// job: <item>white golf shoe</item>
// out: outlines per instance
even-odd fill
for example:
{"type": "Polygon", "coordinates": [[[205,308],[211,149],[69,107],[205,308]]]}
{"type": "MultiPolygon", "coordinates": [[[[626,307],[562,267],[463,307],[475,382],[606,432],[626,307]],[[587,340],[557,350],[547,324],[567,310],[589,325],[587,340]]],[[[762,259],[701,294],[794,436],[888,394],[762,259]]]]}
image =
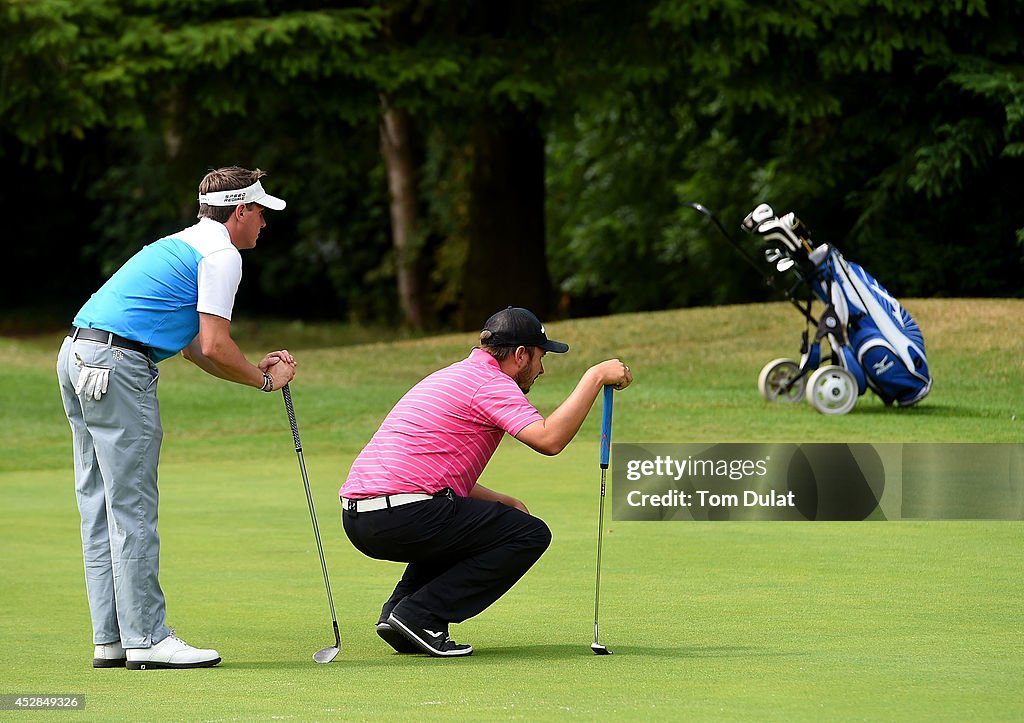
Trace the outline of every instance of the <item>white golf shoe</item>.
{"type": "Polygon", "coordinates": [[[93,664],[93,668],[102,668],[125,667],[126,661],[126,653],[120,642],[95,645],[93,664]]]}
{"type": "Polygon", "coordinates": [[[176,636],[172,629],[168,636],[150,648],[126,650],[127,656],[126,666],[129,670],[197,668],[214,666],[222,660],[217,650],[194,648],[176,636]]]}

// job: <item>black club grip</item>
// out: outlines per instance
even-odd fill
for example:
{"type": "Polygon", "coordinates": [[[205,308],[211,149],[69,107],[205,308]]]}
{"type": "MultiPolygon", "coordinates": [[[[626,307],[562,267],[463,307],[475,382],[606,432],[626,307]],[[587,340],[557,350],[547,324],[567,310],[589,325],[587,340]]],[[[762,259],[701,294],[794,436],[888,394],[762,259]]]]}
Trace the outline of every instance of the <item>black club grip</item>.
{"type": "Polygon", "coordinates": [[[301,451],[302,448],[298,429],[296,417],[291,397],[289,385],[287,383],[282,389],[282,393],[286,409],[290,424],[296,451],[301,451]]]}

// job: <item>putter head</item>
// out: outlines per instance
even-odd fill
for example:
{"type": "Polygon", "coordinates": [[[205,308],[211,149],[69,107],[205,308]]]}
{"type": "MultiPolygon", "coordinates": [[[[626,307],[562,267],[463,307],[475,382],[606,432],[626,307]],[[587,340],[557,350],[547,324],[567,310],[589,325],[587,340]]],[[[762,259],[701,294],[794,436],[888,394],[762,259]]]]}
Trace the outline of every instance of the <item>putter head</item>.
{"type": "Polygon", "coordinates": [[[320,650],[313,655],[313,659],[316,663],[325,664],[332,662],[340,652],[340,646],[334,645],[320,650]]]}
{"type": "Polygon", "coordinates": [[[591,646],[592,651],[597,655],[609,655],[614,654],[606,647],[594,641],[591,646]]]}

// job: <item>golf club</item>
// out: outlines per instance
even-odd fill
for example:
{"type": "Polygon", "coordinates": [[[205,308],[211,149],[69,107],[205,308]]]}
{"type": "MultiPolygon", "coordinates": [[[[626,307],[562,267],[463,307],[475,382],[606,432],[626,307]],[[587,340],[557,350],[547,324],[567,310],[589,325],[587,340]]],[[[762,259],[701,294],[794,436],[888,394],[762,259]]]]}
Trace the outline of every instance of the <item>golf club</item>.
{"type": "Polygon", "coordinates": [[[317,663],[323,664],[330,663],[339,654],[341,645],[339,628],[335,611],[324,554],[306,468],[304,462],[296,418],[288,384],[281,388],[290,424],[304,485],[324,578],[332,619],[335,640],[335,644],[317,651],[313,656],[313,660],[317,663]]]}
{"type": "Polygon", "coordinates": [[[603,515],[606,492],[606,473],[609,465],[613,400],[613,385],[605,385],[603,389],[602,424],[600,447],[600,459],[601,475],[598,538],[596,586],[595,590],[594,641],[591,646],[592,651],[598,655],[609,655],[613,652],[599,642],[599,608],[603,529],[603,515]]]}
{"type": "MultiPolygon", "coordinates": [[[[752,268],[756,270],[762,278],[765,285],[771,288],[775,289],[775,280],[771,274],[765,274],[763,267],[759,265],[749,251],[731,236],[719,220],[709,209],[700,203],[692,202],[682,202],[682,205],[690,208],[702,214],[713,222],[727,241],[752,268]]],[[[811,324],[816,325],[820,322],[810,314],[810,300],[807,301],[807,308],[804,308],[794,296],[792,290],[783,290],[786,298],[811,324]]]]}

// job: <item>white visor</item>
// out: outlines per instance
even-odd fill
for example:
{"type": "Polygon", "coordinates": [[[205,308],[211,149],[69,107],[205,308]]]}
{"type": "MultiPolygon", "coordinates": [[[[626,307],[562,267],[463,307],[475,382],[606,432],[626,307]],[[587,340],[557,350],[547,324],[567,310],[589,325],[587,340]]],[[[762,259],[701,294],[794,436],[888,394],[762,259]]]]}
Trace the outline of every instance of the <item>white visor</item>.
{"type": "Polygon", "coordinates": [[[259,181],[245,188],[232,190],[212,192],[198,195],[199,204],[222,207],[242,204],[257,203],[272,210],[282,210],[287,206],[285,201],[266,193],[259,181]]]}

